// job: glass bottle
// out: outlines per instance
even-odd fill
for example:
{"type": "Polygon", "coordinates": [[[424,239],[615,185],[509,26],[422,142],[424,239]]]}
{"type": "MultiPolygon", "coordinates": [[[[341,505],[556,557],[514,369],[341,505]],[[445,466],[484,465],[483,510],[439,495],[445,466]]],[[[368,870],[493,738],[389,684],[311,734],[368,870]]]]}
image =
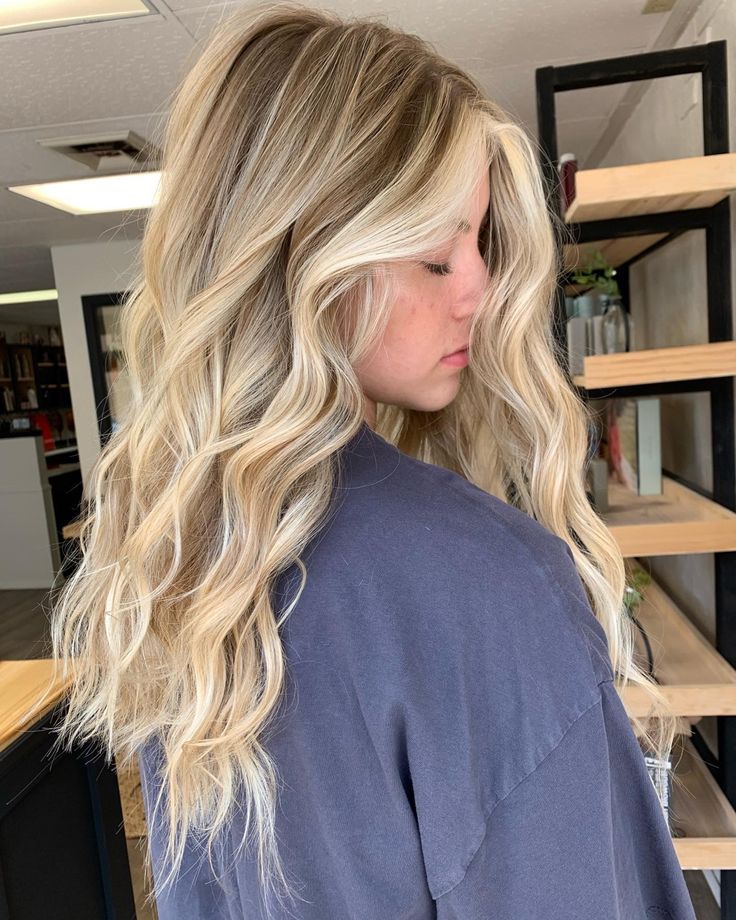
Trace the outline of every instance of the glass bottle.
{"type": "Polygon", "coordinates": [[[629,316],[622,306],[620,295],[609,295],[608,302],[603,313],[603,335],[604,353],[609,353],[625,352],[631,350],[631,340],[632,324],[629,316]]]}

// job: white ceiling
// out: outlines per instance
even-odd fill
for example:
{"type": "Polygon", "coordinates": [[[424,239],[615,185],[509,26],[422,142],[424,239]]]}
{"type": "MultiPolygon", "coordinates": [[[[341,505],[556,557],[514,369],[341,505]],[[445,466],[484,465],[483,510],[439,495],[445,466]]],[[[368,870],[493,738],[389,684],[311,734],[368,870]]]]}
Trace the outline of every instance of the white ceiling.
{"type": "MultiPolygon", "coordinates": [[[[49,249],[54,244],[141,237],[146,211],[74,216],[7,191],[9,185],[83,177],[94,174],[85,166],[35,143],[38,139],[93,134],[129,128],[148,140],[165,119],[172,93],[199,53],[213,26],[237,7],[237,2],[217,3],[195,0],[148,0],[155,12],[147,16],[0,35],[2,86],[0,93],[0,292],[55,287],[49,249]]],[[[409,0],[400,6],[395,0],[336,0],[317,4],[349,16],[376,15],[387,22],[426,38],[443,54],[464,66],[536,138],[535,68],[640,52],[658,47],[671,47],[701,0],[677,0],[672,12],[643,15],[644,0],[498,0],[492,3],[479,0],[409,0]]],[[[556,95],[559,151],[575,150],[581,165],[595,166],[588,158],[614,115],[619,122],[630,105],[629,86],[625,84],[556,95]]]]}

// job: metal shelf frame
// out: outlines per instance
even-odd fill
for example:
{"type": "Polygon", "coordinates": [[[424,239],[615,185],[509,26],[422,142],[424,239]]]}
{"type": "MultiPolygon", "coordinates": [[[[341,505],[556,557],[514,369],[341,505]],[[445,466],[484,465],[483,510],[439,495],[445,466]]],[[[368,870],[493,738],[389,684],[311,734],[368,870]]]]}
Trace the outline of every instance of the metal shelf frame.
{"type": "MultiPolygon", "coordinates": [[[[535,76],[540,157],[550,208],[560,215],[555,93],[692,73],[701,73],[703,156],[729,153],[727,41],[721,40],[694,46],[536,69],[535,76]]],[[[617,278],[626,309],[630,302],[630,266],[686,231],[694,229],[705,229],[708,342],[733,340],[732,315],[730,202],[727,196],[711,207],[567,224],[577,243],[662,232],[668,235],[617,268],[617,278]]],[[[590,391],[588,397],[706,391],[710,392],[713,489],[707,496],[730,510],[736,510],[736,457],[733,376],[707,380],[590,391]]],[[[736,666],[736,552],[714,552],[716,649],[732,666],[736,666]]],[[[691,741],[732,806],[736,806],[736,716],[717,716],[718,759],[710,749],[695,724],[691,741]]],[[[736,870],[721,870],[721,920],[736,920],[736,870]]],[[[569,274],[561,270],[555,307],[554,330],[562,354],[566,354],[566,322],[564,287],[570,281],[569,274]]],[[[668,471],[663,471],[703,494],[703,489],[668,471]]],[[[562,250],[565,240],[558,238],[559,265],[564,265],[562,250]]]]}

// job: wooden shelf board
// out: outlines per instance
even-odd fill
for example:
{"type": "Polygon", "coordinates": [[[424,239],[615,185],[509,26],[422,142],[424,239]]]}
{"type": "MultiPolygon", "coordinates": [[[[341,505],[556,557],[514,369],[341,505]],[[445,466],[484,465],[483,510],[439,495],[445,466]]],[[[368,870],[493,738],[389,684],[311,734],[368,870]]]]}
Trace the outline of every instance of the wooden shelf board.
{"type": "Polygon", "coordinates": [[[689,739],[684,741],[681,750],[676,749],[673,753],[673,766],[676,775],[682,782],[682,787],[673,782],[670,810],[673,828],[683,831],[685,836],[672,836],[673,843],[682,869],[736,869],[736,813],[689,739]]]}
{"type": "Polygon", "coordinates": [[[601,517],[609,528],[625,557],[668,555],[710,552],[736,551],[736,513],[702,496],[663,474],[662,494],[639,496],[609,476],[608,487],[609,510],[601,513],[601,517]]]}
{"type": "Polygon", "coordinates": [[[573,383],[587,389],[712,378],[736,375],[736,341],[730,340],[703,344],[640,350],[610,354],[584,356],[584,373],[573,377],[573,383]]]}
{"type": "Polygon", "coordinates": [[[576,244],[566,244],[562,247],[565,271],[573,272],[582,268],[595,251],[599,250],[610,266],[617,267],[632,259],[668,235],[664,233],[657,233],[615,238],[576,244]]]}
{"type": "Polygon", "coordinates": [[[566,210],[565,219],[567,223],[607,219],[668,211],[683,210],[712,206],[736,188],[736,152],[705,156],[701,156],[588,170],[578,170],[575,175],[575,198],[566,210]]]}
{"type": "MultiPolygon", "coordinates": [[[[736,671],[694,625],[660,586],[654,580],[644,588],[644,597],[635,614],[650,640],[655,672],[669,704],[677,716],[696,717],[688,721],[697,721],[701,716],[724,715],[736,715],[736,671]]],[[[620,693],[628,715],[645,718],[649,709],[649,695],[639,687],[630,684],[620,693]]],[[[637,630],[636,648],[638,665],[646,666],[646,648],[637,630]]]]}

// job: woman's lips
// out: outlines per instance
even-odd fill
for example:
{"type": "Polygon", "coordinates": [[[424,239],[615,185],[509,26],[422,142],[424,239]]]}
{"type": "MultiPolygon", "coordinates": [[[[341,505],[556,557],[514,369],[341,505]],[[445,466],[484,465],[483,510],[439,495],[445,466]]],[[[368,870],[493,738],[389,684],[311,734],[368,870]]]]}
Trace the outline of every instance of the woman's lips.
{"type": "Polygon", "coordinates": [[[467,365],[469,361],[468,353],[468,349],[462,349],[454,353],[440,358],[441,362],[451,366],[462,367],[467,365]]]}

